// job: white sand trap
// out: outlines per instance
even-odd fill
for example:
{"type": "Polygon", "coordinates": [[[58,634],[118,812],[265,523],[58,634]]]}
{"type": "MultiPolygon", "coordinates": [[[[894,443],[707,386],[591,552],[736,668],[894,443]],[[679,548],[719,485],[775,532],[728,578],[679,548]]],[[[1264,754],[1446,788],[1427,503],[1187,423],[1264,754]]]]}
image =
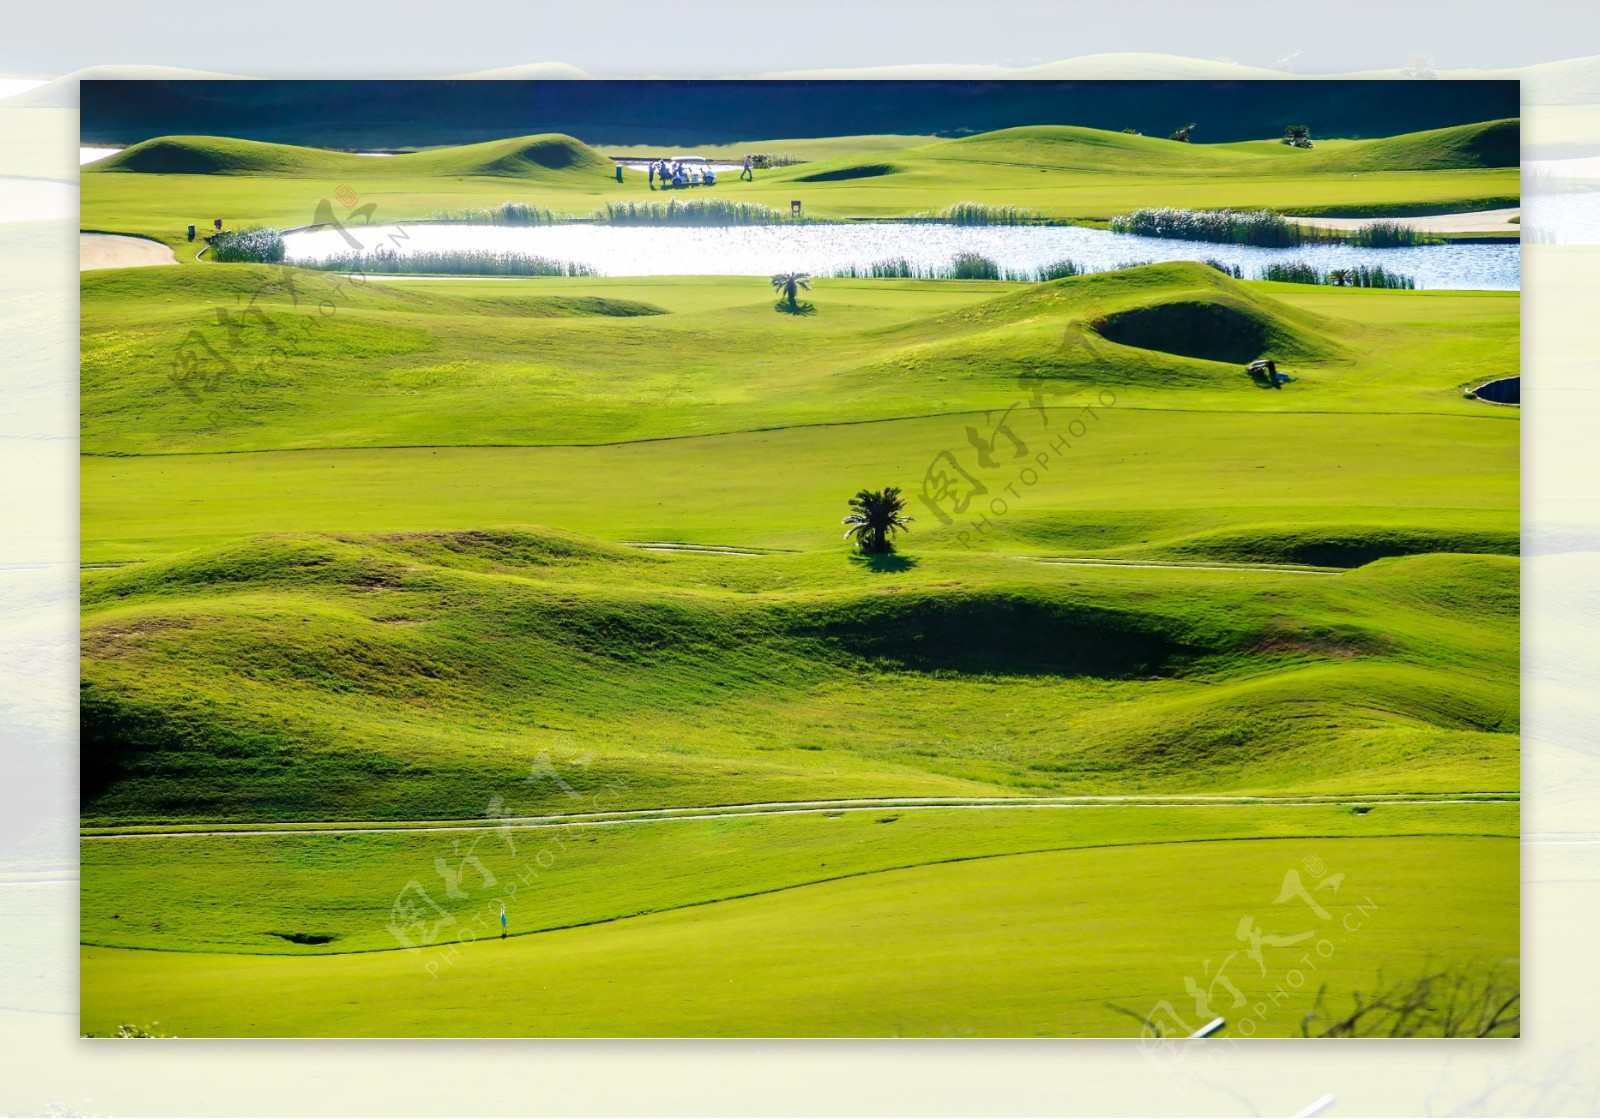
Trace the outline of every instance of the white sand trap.
{"type": "Polygon", "coordinates": [[[145,238],[110,234],[80,232],[80,271],[101,269],[163,265],[174,265],[178,263],[171,248],[165,245],[145,238]]]}
{"type": "Polygon", "coordinates": [[[1365,218],[1337,218],[1288,216],[1288,221],[1305,226],[1342,230],[1351,230],[1382,221],[1405,225],[1422,232],[1442,233],[1513,232],[1520,230],[1520,225],[1511,222],[1511,218],[1520,216],[1520,207],[1494,210],[1398,218],[1371,217],[1365,218]]]}

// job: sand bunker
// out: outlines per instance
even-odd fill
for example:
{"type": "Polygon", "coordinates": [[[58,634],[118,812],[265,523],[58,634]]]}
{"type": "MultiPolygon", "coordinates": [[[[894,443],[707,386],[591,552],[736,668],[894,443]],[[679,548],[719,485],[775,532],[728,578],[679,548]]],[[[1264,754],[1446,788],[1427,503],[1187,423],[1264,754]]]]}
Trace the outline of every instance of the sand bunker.
{"type": "Polygon", "coordinates": [[[177,264],[172,248],[146,238],[100,233],[80,233],[80,271],[102,269],[177,264]]]}

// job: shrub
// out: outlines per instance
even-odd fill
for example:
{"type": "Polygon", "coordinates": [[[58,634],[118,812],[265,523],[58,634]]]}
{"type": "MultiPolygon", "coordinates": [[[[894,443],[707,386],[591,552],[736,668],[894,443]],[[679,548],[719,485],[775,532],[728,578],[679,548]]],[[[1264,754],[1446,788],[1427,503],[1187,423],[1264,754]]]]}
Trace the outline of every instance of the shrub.
{"type": "Polygon", "coordinates": [[[282,263],[285,258],[285,245],[281,232],[275,228],[261,227],[251,227],[244,230],[218,233],[210,240],[209,255],[211,260],[224,263],[282,263]]]}

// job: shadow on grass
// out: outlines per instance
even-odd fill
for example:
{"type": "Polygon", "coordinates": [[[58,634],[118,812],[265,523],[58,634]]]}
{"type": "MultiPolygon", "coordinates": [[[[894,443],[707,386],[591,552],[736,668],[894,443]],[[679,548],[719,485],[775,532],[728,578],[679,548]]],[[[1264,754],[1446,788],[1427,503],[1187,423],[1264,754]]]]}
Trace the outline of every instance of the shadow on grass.
{"type": "Polygon", "coordinates": [[[807,316],[815,314],[816,309],[813,303],[802,301],[792,305],[787,300],[779,300],[774,305],[774,309],[781,313],[797,316],[807,316]]]}
{"type": "Polygon", "coordinates": [[[920,562],[917,558],[894,553],[872,554],[857,552],[851,555],[851,562],[875,573],[892,573],[910,570],[920,562]]]}

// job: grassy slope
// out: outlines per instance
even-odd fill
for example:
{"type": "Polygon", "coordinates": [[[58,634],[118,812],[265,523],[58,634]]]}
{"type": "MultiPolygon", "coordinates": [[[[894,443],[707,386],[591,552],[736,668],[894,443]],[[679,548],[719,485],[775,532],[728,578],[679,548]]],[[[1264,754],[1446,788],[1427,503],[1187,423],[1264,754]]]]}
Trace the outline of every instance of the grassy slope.
{"type": "MultiPolygon", "coordinates": [[[[1024,206],[1058,218],[1104,219],[1142,205],[1273,207],[1296,213],[1388,213],[1466,210],[1513,204],[1520,188],[1515,162],[1501,162],[1517,122],[1492,122],[1393,138],[1337,144],[1307,152],[1276,144],[1183,145],[1157,139],[1062,126],[1014,129],[871,155],[865,153],[764,173],[748,184],[728,175],[714,188],[716,197],[764,203],[784,211],[798,197],[813,217],[836,218],[907,215],[962,201],[1024,206]],[[850,177],[815,181],[829,172],[850,177]]],[[[193,251],[182,239],[186,224],[220,215],[231,225],[298,226],[313,222],[317,203],[345,185],[376,207],[376,221],[426,218],[432,211],[517,200],[581,216],[609,201],[652,197],[643,176],[634,174],[618,185],[594,150],[566,137],[524,138],[382,158],[206,137],[150,140],[83,172],[82,228],[143,233],[193,251]],[[128,173],[142,164],[152,173],[128,173]]]]}
{"type": "Polygon", "coordinates": [[[1059,808],[866,808],[735,818],[479,832],[253,836],[87,840],[82,845],[82,939],[99,947],[297,955],[395,950],[398,943],[388,928],[393,897],[407,881],[426,878],[430,897],[462,927],[473,925],[487,897],[535,866],[540,873],[508,906],[512,936],[598,923],[907,867],[1047,850],[1275,837],[1376,837],[1407,835],[1518,835],[1518,807],[1513,804],[1441,805],[1380,804],[1360,814],[1345,804],[1296,807],[1259,805],[1059,808]],[[457,844],[477,855],[496,883],[472,875],[456,900],[438,890],[432,860],[457,844]]]}
{"type": "Polygon", "coordinates": [[[935,550],[902,571],[873,571],[832,552],[756,557],[662,555],[551,533],[269,538],[90,576],[85,588],[84,810],[91,819],[473,817],[540,752],[577,741],[597,755],[573,784],[586,789],[621,781],[620,804],[641,807],[823,796],[1039,791],[1514,789],[1516,561],[1500,557],[1430,556],[1381,562],[1341,576],[1076,568],[935,550]]]}
{"type": "MultiPolygon", "coordinates": [[[[764,296],[721,281],[417,285],[356,295],[270,366],[244,362],[191,398],[149,371],[226,306],[250,270],[190,269],[179,282],[110,275],[85,287],[85,446],[113,452],[357,445],[367,449],[85,459],[84,556],[154,561],[86,577],[86,793],[90,818],[478,815],[506,790],[560,810],[560,791],[522,785],[530,759],[549,750],[574,786],[642,806],[800,796],[1112,789],[1513,789],[1516,783],[1516,561],[1486,555],[1419,555],[1336,576],[1052,567],[1005,558],[1021,552],[1358,563],[1386,554],[1515,550],[1517,429],[1510,415],[1461,403],[1456,385],[1515,362],[1515,297],[1325,291],[1227,284],[1180,266],[1074,286],[827,284],[838,313],[776,324],[764,296]],[[1019,397],[1018,372],[1046,373],[1053,426],[1026,410],[1014,422],[1036,454],[1105,386],[1120,399],[966,550],[922,510],[909,562],[874,571],[846,560],[833,534],[841,497],[867,481],[916,487],[934,451],[966,448],[962,427],[1019,397]],[[1177,300],[1222,307],[1297,351],[1295,388],[1277,395],[1238,386],[1235,368],[1120,346],[1082,331],[1083,318],[1177,300]],[[763,557],[664,556],[602,542],[668,538],[802,550],[763,557]],[[527,445],[634,440],[614,445],[382,448],[490,431],[527,445]],[[709,355],[691,371],[652,360],[661,347],[709,355]],[[532,521],[595,535],[513,529],[532,521]],[[774,326],[800,336],[772,348],[774,326]]],[[[175,1033],[1120,1033],[1133,1024],[1102,1007],[1105,998],[1178,999],[1183,971],[1231,950],[1236,915],[1267,903],[1305,841],[1043,854],[864,873],[969,852],[1218,834],[1211,820],[1130,810],[1093,818],[992,812],[979,842],[953,813],[817,822],[896,838],[845,842],[790,820],[694,824],[673,862],[642,827],[560,862],[532,926],[611,917],[772,888],[782,892],[511,941],[514,968],[461,969],[444,985],[399,951],[297,961],[87,949],[84,1028],[159,1017],[175,1033]],[[824,876],[823,855],[856,877],[787,890],[824,876]]],[[[265,935],[322,923],[366,949],[396,888],[430,868],[420,839],[226,839],[183,866],[118,862],[108,842],[85,869],[86,913],[103,942],[260,950],[265,935]],[[353,905],[316,890],[246,900],[218,886],[304,877],[359,884],[353,905]],[[172,907],[157,885],[190,875],[193,903],[172,907]],[[112,928],[151,914],[171,932],[112,928]]],[[[1386,936],[1329,973],[1338,990],[1430,961],[1515,954],[1515,845],[1460,838],[1336,842],[1397,899],[1386,936]]],[[[1508,831],[1507,810],[1470,806],[1344,816],[1325,808],[1228,818],[1229,834],[1508,831]]],[[[227,175],[178,179],[106,174],[85,187],[86,207],[200,183],[250,205],[297,190],[308,221],[316,184],[227,175]]],[[[809,185],[846,205],[908,204],[1012,175],[935,153],[916,192],[861,179],[809,185]]],[[[1222,152],[1182,190],[1269,189],[1245,176],[1221,184],[1225,161],[1295,161],[1285,150],[1222,152]]],[[[378,197],[437,206],[440,180],[393,177],[378,197]]],[[[499,202],[510,178],[453,179],[449,189],[499,202]]],[[[1349,181],[1414,192],[1424,177],[1385,169],[1349,181]]],[[[1486,183],[1502,172],[1433,171],[1428,184],[1486,183]]],[[[278,299],[266,311],[286,339],[302,312],[278,299]]],[[[536,186],[533,199],[587,199],[587,186],[536,186]]],[[[1105,197],[1135,198],[1137,170],[1121,169],[1105,197]]],[[[983,475],[996,493],[1018,477],[1011,461],[983,475]]],[[[992,201],[1031,203],[1015,174],[992,201]]]]}
{"type": "Polygon", "coordinates": [[[1418,838],[1176,844],[1030,854],[892,871],[602,925],[465,945],[453,955],[393,951],[299,959],[87,948],[82,951],[83,1030],[99,1034],[159,1014],[160,1029],[183,1036],[404,1035],[491,1036],[1130,1035],[1138,1026],[1108,1003],[1143,1014],[1164,999],[1192,1013],[1183,995],[1185,974],[1205,980],[1201,964],[1242,948],[1233,933],[1241,914],[1253,914],[1269,934],[1325,937],[1332,948],[1309,981],[1292,984],[1301,949],[1266,949],[1263,975],[1241,953],[1228,973],[1252,1009],[1261,1001],[1259,1036],[1292,1036],[1320,981],[1338,993],[1449,964],[1494,962],[1517,955],[1517,844],[1510,839],[1418,838]],[[1344,879],[1336,896],[1323,893],[1326,921],[1295,902],[1273,906],[1285,872],[1313,852],[1344,879]],[[1278,984],[1294,988],[1279,1007],[1269,1001],[1278,984]]]}
{"type": "Polygon", "coordinates": [[[1239,283],[1201,265],[1177,263],[1031,286],[977,282],[817,281],[815,316],[778,320],[766,284],[739,278],[352,284],[322,273],[264,267],[112,270],[87,274],[82,285],[83,449],[95,453],[405,446],[589,444],[1004,408],[1017,398],[1018,377],[1036,378],[1049,401],[1064,404],[1110,389],[1122,407],[1228,411],[1370,411],[1483,415],[1458,389],[1517,370],[1518,296],[1514,293],[1307,291],[1304,286],[1239,283]],[[1238,371],[1241,364],[1267,353],[1297,377],[1291,392],[1262,391],[1238,371]],[[1209,334],[1238,338],[1196,357],[1194,315],[1204,313],[1209,334]],[[187,387],[173,382],[185,354],[193,357],[197,375],[187,387]],[[1102,316],[1127,329],[1094,329],[1102,316]]]}

